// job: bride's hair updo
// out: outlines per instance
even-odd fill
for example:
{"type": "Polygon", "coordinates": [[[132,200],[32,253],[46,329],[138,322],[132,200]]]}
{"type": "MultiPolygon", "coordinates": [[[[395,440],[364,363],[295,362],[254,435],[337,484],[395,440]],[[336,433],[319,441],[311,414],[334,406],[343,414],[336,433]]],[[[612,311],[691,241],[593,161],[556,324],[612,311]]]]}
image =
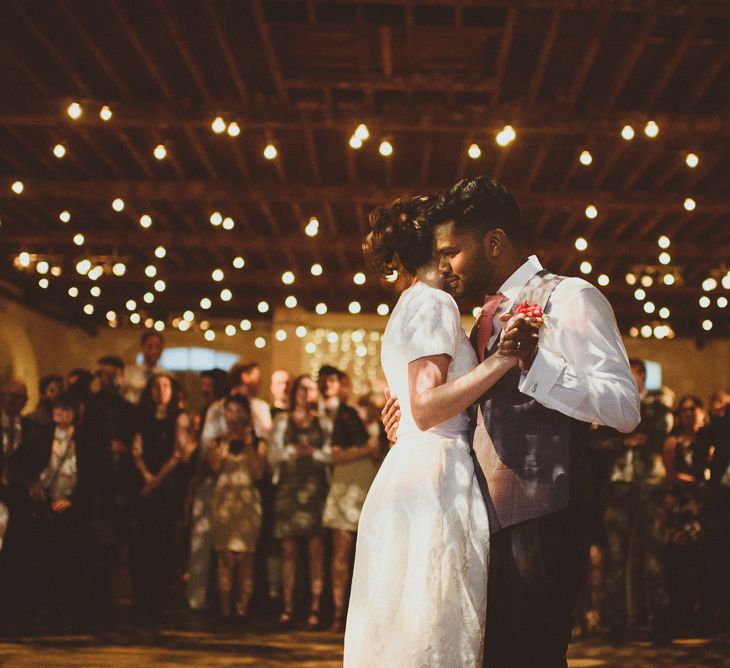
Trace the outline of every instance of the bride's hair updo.
{"type": "Polygon", "coordinates": [[[427,220],[427,214],[438,198],[431,196],[419,196],[398,198],[389,205],[378,207],[369,214],[370,231],[363,242],[363,252],[370,267],[377,272],[383,281],[398,271],[398,278],[393,285],[400,290],[406,287],[419,268],[429,261],[433,254],[433,231],[427,220]]]}

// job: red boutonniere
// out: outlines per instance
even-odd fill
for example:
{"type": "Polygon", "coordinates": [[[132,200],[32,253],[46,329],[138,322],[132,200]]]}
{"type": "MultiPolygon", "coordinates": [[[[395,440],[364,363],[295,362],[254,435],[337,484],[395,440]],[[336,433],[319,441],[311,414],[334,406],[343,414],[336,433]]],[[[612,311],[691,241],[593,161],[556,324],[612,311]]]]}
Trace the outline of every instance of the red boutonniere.
{"type": "Polygon", "coordinates": [[[514,315],[523,314],[528,318],[535,319],[542,319],[544,323],[549,318],[543,312],[543,308],[537,304],[530,305],[526,300],[514,310],[514,315]]]}

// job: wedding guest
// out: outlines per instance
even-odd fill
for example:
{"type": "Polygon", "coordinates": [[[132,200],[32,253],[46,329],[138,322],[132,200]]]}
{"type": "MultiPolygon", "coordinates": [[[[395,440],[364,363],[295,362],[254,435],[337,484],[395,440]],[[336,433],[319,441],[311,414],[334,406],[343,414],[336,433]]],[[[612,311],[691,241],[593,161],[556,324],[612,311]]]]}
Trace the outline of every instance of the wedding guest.
{"type": "Polygon", "coordinates": [[[708,416],[710,421],[724,417],[727,411],[727,407],[730,402],[730,393],[723,390],[718,390],[711,395],[708,405],[708,416]]]}
{"type": "Polygon", "coordinates": [[[146,330],[142,336],[140,342],[143,359],[142,363],[130,365],[126,370],[124,380],[124,398],[135,405],[139,403],[142,392],[151,378],[164,371],[157,366],[164,348],[164,341],[161,334],[153,330],[146,330]]]}
{"type": "Polygon", "coordinates": [[[375,461],[380,449],[378,438],[373,442],[357,411],[343,402],[342,380],[346,375],[332,366],[324,366],[320,371],[318,381],[320,392],[323,398],[323,412],[331,426],[331,438],[333,473],[331,484],[323,515],[323,525],[332,530],[333,550],[331,566],[334,607],[334,614],[331,630],[335,632],[343,632],[346,618],[345,597],[351,574],[352,556],[356,531],[363,503],[378,468],[375,461]]]}
{"type": "MultiPolygon", "coordinates": [[[[198,450],[194,473],[190,484],[189,503],[191,518],[189,555],[186,582],[186,600],[191,610],[204,610],[207,605],[211,558],[213,550],[210,533],[210,503],[215,480],[215,476],[209,465],[206,449],[211,442],[201,440],[198,450]]],[[[199,439],[203,431],[212,406],[227,396],[229,388],[228,374],[221,369],[212,369],[201,374],[204,403],[200,413],[200,425],[197,431],[199,439]]]]}
{"type": "Polygon", "coordinates": [[[311,629],[320,625],[320,607],[324,576],[324,556],[322,518],[328,487],[326,466],[330,458],[328,430],[317,414],[317,386],[309,376],[301,375],[293,381],[290,393],[289,410],[275,417],[271,445],[268,452],[269,462],[274,472],[274,481],[277,485],[274,507],[274,536],[281,544],[283,609],[278,621],[281,626],[290,626],[294,614],[293,599],[299,541],[306,542],[309,559],[310,594],[310,612],[306,622],[311,629]]]}
{"type": "Polygon", "coordinates": [[[28,417],[34,421],[50,427],[54,424],[53,415],[53,405],[63,388],[63,379],[60,375],[54,374],[42,377],[39,384],[39,392],[40,398],[35,409],[28,417]]]}
{"type": "Polygon", "coordinates": [[[648,580],[645,589],[649,592],[654,641],[658,644],[668,644],[670,636],[669,598],[666,579],[663,514],[662,506],[666,493],[666,475],[662,457],[662,449],[671,425],[671,417],[667,408],[646,395],[646,367],[641,359],[631,359],[629,363],[638,387],[641,400],[641,422],[633,432],[627,435],[616,434],[616,438],[606,442],[613,446],[611,453],[613,457],[604,518],[606,537],[605,565],[606,569],[606,620],[609,626],[609,639],[613,642],[624,642],[626,634],[629,616],[626,609],[627,595],[627,573],[630,568],[630,553],[642,566],[641,571],[648,580]]]}
{"type": "Polygon", "coordinates": [[[217,555],[217,573],[218,593],[221,615],[224,622],[232,620],[234,578],[237,582],[235,598],[235,614],[240,620],[246,616],[254,586],[254,559],[261,523],[261,506],[259,494],[254,482],[263,476],[265,461],[258,451],[257,440],[252,427],[250,402],[246,397],[239,394],[228,397],[225,402],[225,417],[228,431],[216,444],[211,446],[206,453],[211,469],[217,476],[211,500],[211,532],[213,545],[217,555]]]}
{"type": "Polygon", "coordinates": [[[287,370],[280,369],[274,371],[271,376],[270,391],[272,397],[271,414],[272,420],[278,413],[285,412],[288,408],[288,400],[291,384],[291,375],[287,370]]]}
{"type": "Polygon", "coordinates": [[[84,603],[83,576],[83,560],[85,556],[86,541],[82,476],[79,471],[83,457],[76,446],[76,405],[69,395],[61,395],[55,401],[52,410],[54,433],[50,456],[40,478],[45,498],[45,512],[40,516],[41,528],[41,562],[39,570],[40,585],[46,594],[44,609],[52,618],[55,624],[78,620],[84,603]]]}
{"type": "Polygon", "coordinates": [[[690,394],[680,398],[677,410],[676,425],[664,442],[663,455],[669,489],[665,502],[667,547],[667,561],[669,574],[670,594],[673,618],[680,627],[693,628],[698,621],[700,588],[699,575],[703,535],[701,493],[700,486],[703,482],[705,465],[699,450],[698,435],[705,422],[704,406],[700,399],[690,394]]]}
{"type": "Polygon", "coordinates": [[[117,611],[114,605],[114,584],[121,565],[121,557],[130,540],[130,505],[138,492],[139,481],[132,457],[132,443],[137,430],[137,407],[124,399],[121,394],[124,374],[124,362],[117,356],[104,356],[98,360],[76,439],[77,446],[88,454],[90,513],[91,536],[88,563],[89,592],[92,602],[89,612],[92,623],[103,625],[111,623],[117,611]]]}
{"type": "Polygon", "coordinates": [[[31,592],[37,592],[34,580],[32,556],[37,550],[33,528],[34,504],[43,501],[44,494],[39,478],[41,472],[48,459],[54,430],[20,415],[28,399],[27,386],[21,379],[5,383],[0,394],[0,413],[2,432],[2,446],[0,450],[0,500],[6,508],[8,517],[0,553],[0,621],[6,626],[18,627],[28,623],[37,601],[31,592]]]}
{"type": "Polygon", "coordinates": [[[138,620],[145,623],[159,621],[167,606],[177,564],[175,556],[175,526],[181,510],[184,491],[179,479],[181,463],[187,461],[192,453],[189,435],[190,421],[186,413],[181,410],[180,389],[172,377],[166,374],[157,374],[148,383],[141,395],[139,429],[135,437],[132,451],[135,465],[141,479],[132,517],[132,540],[130,546],[130,559],[133,589],[133,611],[138,620]]]}

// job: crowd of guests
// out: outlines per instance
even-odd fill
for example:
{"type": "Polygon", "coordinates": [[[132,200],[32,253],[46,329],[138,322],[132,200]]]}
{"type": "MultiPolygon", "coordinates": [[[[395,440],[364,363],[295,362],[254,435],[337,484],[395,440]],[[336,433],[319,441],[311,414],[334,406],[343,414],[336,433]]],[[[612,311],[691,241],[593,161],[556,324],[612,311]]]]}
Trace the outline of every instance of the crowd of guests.
{"type": "Polygon", "coordinates": [[[362,504],[388,446],[377,408],[369,395],[352,404],[348,375],[332,366],[322,367],[316,379],[278,369],[271,376],[272,405],[258,397],[264,381],[257,362],[239,362],[229,371],[215,369],[201,373],[202,409],[192,415],[178,380],[157,366],[164,346],[160,334],[148,331],[141,340],[143,363],[126,367],[120,357],[100,357],[94,370],[74,369],[64,376],[50,375],[41,379],[39,405],[23,416],[29,394],[22,379],[6,383],[0,396],[3,440],[0,458],[0,627],[11,633],[33,627],[106,626],[122,622],[149,627],[175,618],[184,608],[205,614],[215,625],[230,629],[250,617],[272,619],[283,628],[301,620],[309,628],[343,631],[357,524],[362,504]]]}
{"type": "MultiPolygon", "coordinates": [[[[353,401],[348,375],[331,366],[322,367],[316,379],[276,369],[270,379],[271,405],[259,397],[264,382],[257,362],[238,363],[229,371],[215,369],[201,373],[202,408],[192,415],[179,382],[158,366],[164,343],[158,332],[146,332],[141,341],[142,363],[128,366],[117,356],[100,357],[93,370],[78,369],[41,379],[39,404],[24,416],[29,393],[21,379],[5,383],[0,396],[2,443],[0,454],[0,627],[11,633],[33,626],[108,625],[124,620],[149,627],[185,609],[206,615],[218,626],[230,628],[252,616],[287,628],[295,623],[343,631],[358,521],[367,491],[389,446],[380,419],[380,397],[374,394],[353,401]]],[[[646,623],[659,644],[686,632],[713,632],[730,621],[730,492],[729,393],[715,392],[706,408],[698,397],[647,391],[645,363],[635,358],[630,364],[642,396],[642,423],[628,436],[595,425],[575,464],[591,490],[589,571],[577,613],[578,633],[604,628],[613,642],[622,642],[633,625],[646,623]]]]}
{"type": "Polygon", "coordinates": [[[646,366],[641,359],[631,359],[630,364],[642,397],[640,425],[628,435],[594,424],[584,448],[593,501],[589,519],[591,540],[588,575],[578,609],[579,634],[598,627],[606,628],[609,641],[622,644],[631,628],[648,626],[656,644],[665,644],[678,635],[709,634],[730,628],[730,574],[725,563],[730,555],[730,409],[730,394],[722,391],[713,394],[707,408],[699,397],[688,395],[677,400],[669,389],[649,393],[646,388],[646,366]]]}

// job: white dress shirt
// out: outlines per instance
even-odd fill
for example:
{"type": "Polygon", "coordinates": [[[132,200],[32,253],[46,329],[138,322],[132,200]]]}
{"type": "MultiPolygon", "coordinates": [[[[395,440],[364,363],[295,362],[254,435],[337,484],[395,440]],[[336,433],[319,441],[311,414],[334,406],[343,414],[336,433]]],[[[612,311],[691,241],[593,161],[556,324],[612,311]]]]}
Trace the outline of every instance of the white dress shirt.
{"type": "MultiPolygon", "coordinates": [[[[625,434],[633,431],[640,422],[639,391],[629,367],[628,359],[611,306],[599,290],[585,280],[568,276],[557,285],[545,309],[548,318],[541,329],[537,353],[529,372],[523,372],[519,386],[520,391],[533,397],[544,406],[581,421],[609,426],[625,434]]],[[[493,345],[502,328],[499,316],[516,306],[515,301],[526,284],[542,267],[536,256],[531,256],[505,282],[499,290],[506,297],[495,314],[489,347],[493,345]]]]}

